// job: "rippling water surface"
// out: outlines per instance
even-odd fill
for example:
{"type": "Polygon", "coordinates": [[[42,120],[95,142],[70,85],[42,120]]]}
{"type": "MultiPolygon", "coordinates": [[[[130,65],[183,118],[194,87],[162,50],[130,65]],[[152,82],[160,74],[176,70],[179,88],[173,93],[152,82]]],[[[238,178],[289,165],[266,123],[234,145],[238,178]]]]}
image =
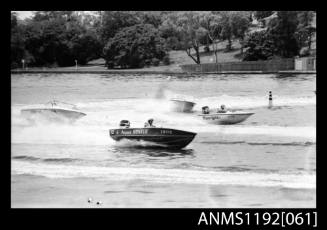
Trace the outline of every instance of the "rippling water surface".
{"type": "MultiPolygon", "coordinates": [[[[186,77],[172,77],[167,81],[167,76],[157,75],[134,76],[73,74],[19,74],[11,76],[12,118],[12,175],[26,176],[23,180],[28,181],[31,176],[54,179],[58,178],[69,179],[86,178],[99,181],[126,184],[136,180],[145,191],[167,199],[153,198],[149,206],[170,207],[172,202],[174,207],[197,207],[202,206],[195,201],[199,193],[189,190],[205,185],[211,192],[200,195],[211,197],[217,186],[237,186],[249,188],[254,187],[277,189],[279,193],[285,189],[310,190],[315,194],[316,154],[316,75],[297,75],[286,77],[280,77],[273,75],[210,75],[186,77]],[[134,148],[127,143],[115,143],[109,136],[109,129],[117,127],[120,120],[128,119],[133,127],[141,127],[148,118],[154,118],[156,126],[181,129],[198,133],[192,143],[182,150],[159,150],[134,148]],[[39,105],[53,99],[73,103],[88,115],[72,124],[53,123],[41,120],[31,124],[19,114],[21,109],[39,105]],[[223,103],[229,108],[254,112],[255,114],[242,123],[234,125],[218,125],[208,124],[197,115],[205,104],[214,109],[223,103]],[[196,102],[194,113],[176,113],[169,111],[167,100],[154,99],[159,89],[163,89],[165,98],[181,96],[196,102]],[[178,192],[176,197],[158,191],[154,192],[149,184],[165,184],[178,192]],[[177,197],[184,193],[188,193],[191,201],[185,205],[177,197]],[[268,109],[268,91],[272,91],[274,108],[268,109]]],[[[125,203],[124,196],[120,196],[120,203],[109,203],[107,207],[143,207],[145,203],[125,203]]],[[[231,204],[243,207],[259,206],[266,205],[264,197],[259,202],[231,204]]],[[[228,191],[222,195],[234,194],[234,199],[239,199],[244,191],[228,191]]],[[[203,201],[204,206],[215,207],[217,203],[203,201]]],[[[229,203],[219,200],[220,207],[230,207],[229,203]]],[[[309,207],[315,207],[315,200],[311,198],[309,207]]],[[[107,195],[114,191],[115,186],[106,191],[107,195]]],[[[271,203],[278,202],[272,199],[271,203]]]]}

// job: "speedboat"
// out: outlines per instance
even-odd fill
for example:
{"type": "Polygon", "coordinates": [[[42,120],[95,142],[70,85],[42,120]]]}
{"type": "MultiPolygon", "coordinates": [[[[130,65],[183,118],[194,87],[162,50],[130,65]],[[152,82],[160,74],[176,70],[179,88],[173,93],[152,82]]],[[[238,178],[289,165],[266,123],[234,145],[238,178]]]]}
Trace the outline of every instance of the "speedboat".
{"type": "Polygon", "coordinates": [[[175,149],[181,149],[185,147],[193,140],[196,135],[196,133],[185,131],[167,128],[148,127],[142,128],[130,128],[128,120],[122,120],[120,124],[120,129],[110,129],[109,131],[110,137],[116,141],[126,140],[137,141],[144,141],[147,143],[146,147],[153,147],[175,149]]]}
{"type": "Polygon", "coordinates": [[[20,113],[28,119],[32,119],[32,120],[40,116],[47,119],[47,120],[54,121],[61,121],[65,120],[71,122],[72,122],[82,117],[86,116],[86,114],[82,112],[78,111],[76,105],[75,105],[68,103],[62,102],[55,100],[53,100],[43,105],[45,106],[41,107],[22,109],[20,113]]]}
{"type": "Polygon", "coordinates": [[[174,98],[169,100],[172,102],[172,110],[176,112],[191,112],[193,108],[196,103],[194,103],[194,102],[181,99],[174,98]]]}
{"type": "Polygon", "coordinates": [[[203,108],[203,113],[198,115],[201,116],[202,116],[203,120],[207,121],[208,123],[217,124],[236,124],[244,121],[249,117],[254,114],[254,113],[239,111],[225,111],[221,112],[209,113],[208,107],[206,106],[204,107],[203,108]]]}

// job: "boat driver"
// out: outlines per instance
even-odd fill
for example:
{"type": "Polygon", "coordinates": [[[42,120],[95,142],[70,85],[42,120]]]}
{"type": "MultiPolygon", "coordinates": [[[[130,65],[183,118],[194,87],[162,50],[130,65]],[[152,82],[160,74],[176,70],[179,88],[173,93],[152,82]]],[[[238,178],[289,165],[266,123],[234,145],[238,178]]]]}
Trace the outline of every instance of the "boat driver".
{"type": "Polygon", "coordinates": [[[144,127],[155,127],[153,124],[153,119],[152,118],[150,119],[145,123],[144,127]]]}
{"type": "Polygon", "coordinates": [[[209,114],[209,107],[208,106],[204,106],[203,108],[202,106],[202,113],[205,114],[209,114]]]}
{"type": "Polygon", "coordinates": [[[57,105],[55,100],[54,100],[50,102],[52,107],[57,105]]]}
{"type": "Polygon", "coordinates": [[[219,107],[217,112],[220,113],[226,113],[227,112],[226,109],[225,105],[221,105],[219,110],[219,107]]]}

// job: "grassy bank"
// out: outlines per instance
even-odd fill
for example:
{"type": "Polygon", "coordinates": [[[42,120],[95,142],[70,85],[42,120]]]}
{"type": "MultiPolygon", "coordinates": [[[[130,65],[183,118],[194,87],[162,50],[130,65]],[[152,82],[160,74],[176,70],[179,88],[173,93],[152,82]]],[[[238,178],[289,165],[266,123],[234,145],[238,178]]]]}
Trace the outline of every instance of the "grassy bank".
{"type": "MultiPolygon", "coordinates": [[[[184,50],[175,51],[174,50],[169,52],[169,55],[171,63],[170,65],[163,65],[147,67],[135,69],[107,69],[105,66],[105,59],[99,59],[91,61],[86,65],[80,66],[78,64],[78,70],[83,71],[105,71],[107,70],[120,72],[122,71],[133,72],[138,71],[150,72],[154,71],[159,72],[182,72],[180,65],[191,64],[195,64],[195,62],[188,56],[184,50]]],[[[238,41],[233,41],[233,50],[225,53],[226,42],[219,43],[218,48],[218,62],[232,62],[241,61],[240,52],[240,45],[238,41]]],[[[201,63],[210,63],[215,62],[215,56],[212,51],[212,47],[210,47],[211,51],[206,53],[204,51],[202,46],[200,49],[201,63]]],[[[49,67],[35,67],[29,69],[27,65],[27,70],[46,70],[67,71],[76,70],[76,66],[48,68],[49,67]]]]}
{"type": "MultiPolygon", "coordinates": [[[[163,65],[132,69],[109,69],[105,67],[105,60],[101,58],[96,60],[91,60],[88,64],[81,66],[77,66],[63,67],[55,67],[51,68],[47,67],[40,67],[26,68],[25,71],[19,72],[23,69],[16,69],[11,72],[14,73],[20,73],[24,72],[33,73],[76,73],[76,71],[82,73],[109,74],[144,74],[142,73],[151,74],[186,74],[180,67],[181,65],[192,64],[196,63],[188,56],[184,50],[173,51],[175,50],[169,52],[170,61],[170,65],[163,65]]],[[[227,43],[226,41],[218,44],[218,63],[235,62],[241,62],[242,60],[241,49],[240,51],[241,45],[236,39],[232,44],[232,50],[227,52],[225,50],[227,43]]],[[[288,70],[286,71],[221,71],[220,74],[273,74],[277,73],[290,74],[315,74],[316,72],[311,70],[305,71],[288,70]]],[[[209,53],[204,51],[204,45],[200,49],[201,63],[215,63],[215,56],[211,45],[209,53]]]]}

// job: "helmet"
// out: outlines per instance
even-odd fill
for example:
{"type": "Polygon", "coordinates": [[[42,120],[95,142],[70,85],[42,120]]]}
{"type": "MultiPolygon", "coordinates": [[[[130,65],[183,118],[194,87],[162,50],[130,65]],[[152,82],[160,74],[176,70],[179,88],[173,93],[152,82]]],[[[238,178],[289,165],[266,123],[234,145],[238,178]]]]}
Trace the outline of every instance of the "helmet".
{"type": "Polygon", "coordinates": [[[129,128],[130,126],[130,122],[127,120],[121,120],[120,123],[120,127],[124,127],[129,128]]]}
{"type": "Polygon", "coordinates": [[[203,114],[207,114],[209,111],[209,107],[207,106],[203,106],[202,108],[202,112],[203,114]]]}

